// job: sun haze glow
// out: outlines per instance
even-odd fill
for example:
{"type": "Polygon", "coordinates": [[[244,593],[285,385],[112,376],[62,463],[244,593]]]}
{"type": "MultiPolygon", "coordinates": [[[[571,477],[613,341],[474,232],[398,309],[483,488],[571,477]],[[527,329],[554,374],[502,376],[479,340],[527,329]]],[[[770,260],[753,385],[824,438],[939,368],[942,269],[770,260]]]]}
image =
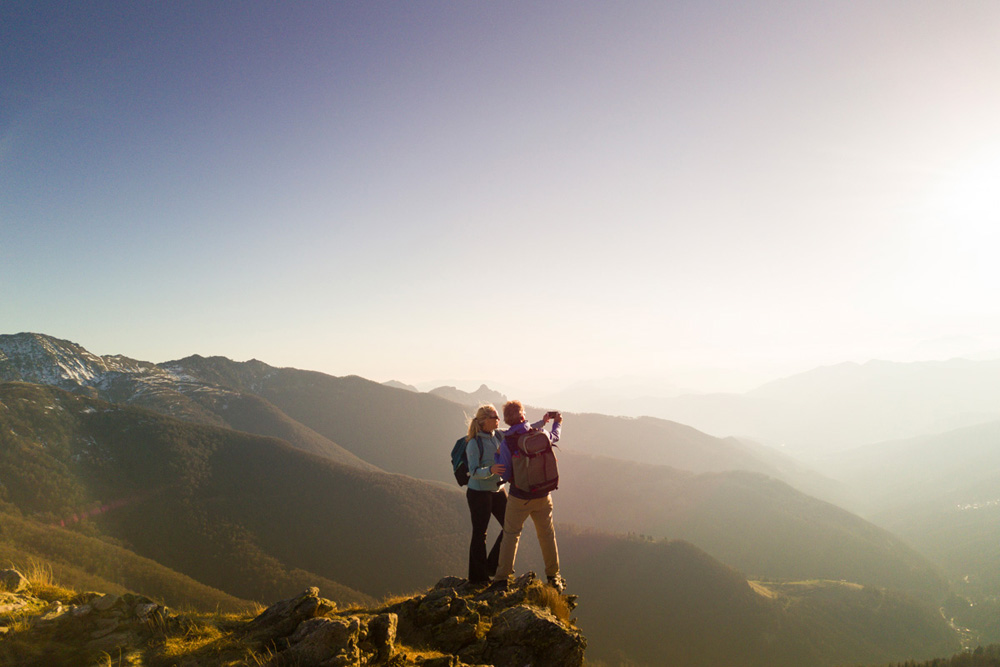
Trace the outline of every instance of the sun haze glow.
{"type": "Polygon", "coordinates": [[[220,3],[141,4],[5,2],[0,7],[0,331],[38,331],[75,341],[95,352],[162,361],[197,353],[414,383],[446,381],[541,392],[591,378],[633,376],[654,388],[730,389],[820,364],[883,358],[901,361],[1000,351],[998,244],[1000,161],[1000,6],[991,3],[899,1],[830,5],[788,2],[220,3]]]}

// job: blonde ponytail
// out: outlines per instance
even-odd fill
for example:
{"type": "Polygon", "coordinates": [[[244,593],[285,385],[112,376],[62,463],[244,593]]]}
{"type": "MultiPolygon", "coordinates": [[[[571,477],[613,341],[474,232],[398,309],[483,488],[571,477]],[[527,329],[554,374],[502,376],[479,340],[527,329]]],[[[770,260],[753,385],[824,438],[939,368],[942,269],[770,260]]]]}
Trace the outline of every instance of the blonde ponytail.
{"type": "Polygon", "coordinates": [[[482,430],[480,423],[489,415],[497,415],[497,409],[491,404],[484,404],[479,406],[475,414],[470,421],[466,440],[470,441],[476,437],[482,430]]]}

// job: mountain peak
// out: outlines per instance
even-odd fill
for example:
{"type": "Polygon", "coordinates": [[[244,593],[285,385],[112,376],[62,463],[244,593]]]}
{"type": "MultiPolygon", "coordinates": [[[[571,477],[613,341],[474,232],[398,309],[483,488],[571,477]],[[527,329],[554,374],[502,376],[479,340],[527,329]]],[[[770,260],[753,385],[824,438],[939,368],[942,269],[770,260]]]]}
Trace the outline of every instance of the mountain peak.
{"type": "Polygon", "coordinates": [[[412,392],[417,393],[420,391],[414,386],[395,380],[390,380],[382,383],[386,386],[394,388],[401,389],[412,392]]]}
{"type": "Polygon", "coordinates": [[[464,406],[475,407],[486,403],[490,403],[498,406],[503,404],[507,400],[505,395],[491,389],[485,384],[481,384],[476,391],[471,393],[463,391],[451,386],[444,386],[431,390],[429,393],[464,406]]]}
{"type": "Polygon", "coordinates": [[[87,385],[98,376],[108,371],[108,365],[104,360],[72,342],[35,333],[21,333],[0,336],[0,380],[8,381],[13,380],[55,385],[63,387],[87,385]]]}
{"type": "Polygon", "coordinates": [[[76,343],[37,333],[21,333],[12,335],[0,335],[0,381],[22,381],[59,386],[65,388],[74,388],[91,385],[108,371],[120,371],[133,367],[138,363],[125,357],[114,357],[102,358],[91,353],[76,343]]]}

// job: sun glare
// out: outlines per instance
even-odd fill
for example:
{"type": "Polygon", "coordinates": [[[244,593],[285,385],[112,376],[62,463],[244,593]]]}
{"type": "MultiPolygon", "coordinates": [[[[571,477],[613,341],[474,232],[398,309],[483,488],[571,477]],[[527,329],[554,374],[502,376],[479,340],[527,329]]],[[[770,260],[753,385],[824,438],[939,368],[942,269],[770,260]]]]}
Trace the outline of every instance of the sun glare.
{"type": "Polygon", "coordinates": [[[976,157],[958,165],[941,178],[929,193],[928,208],[936,214],[961,221],[974,218],[979,222],[994,228],[1000,216],[1000,148],[995,147],[987,153],[979,153],[976,157]]]}

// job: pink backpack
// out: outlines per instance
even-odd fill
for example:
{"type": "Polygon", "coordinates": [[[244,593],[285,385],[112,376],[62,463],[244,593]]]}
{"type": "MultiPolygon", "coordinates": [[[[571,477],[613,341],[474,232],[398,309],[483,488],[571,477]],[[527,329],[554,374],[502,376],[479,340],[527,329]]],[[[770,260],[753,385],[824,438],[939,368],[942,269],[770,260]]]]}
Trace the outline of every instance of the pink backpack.
{"type": "Polygon", "coordinates": [[[510,447],[512,437],[507,440],[512,456],[512,485],[523,492],[531,494],[544,494],[557,489],[559,478],[557,461],[549,435],[545,430],[532,429],[516,437],[515,447],[510,447]]]}

